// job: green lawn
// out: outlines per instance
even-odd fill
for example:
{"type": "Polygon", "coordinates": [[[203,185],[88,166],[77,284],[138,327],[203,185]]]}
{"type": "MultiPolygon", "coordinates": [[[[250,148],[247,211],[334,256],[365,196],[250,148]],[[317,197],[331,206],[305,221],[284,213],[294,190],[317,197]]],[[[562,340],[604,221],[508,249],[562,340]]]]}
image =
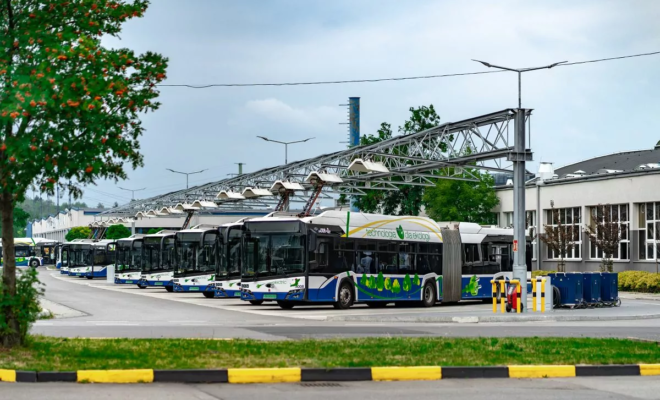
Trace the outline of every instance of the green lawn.
{"type": "Polygon", "coordinates": [[[113,369],[136,368],[175,369],[257,367],[349,367],[430,365],[439,366],[472,366],[526,364],[615,364],[660,363],[660,347],[657,343],[615,339],[563,338],[485,338],[463,339],[427,338],[370,338],[286,341],[271,342],[251,340],[125,339],[74,339],[43,337],[32,337],[30,345],[25,348],[0,351],[0,369],[55,371],[69,371],[81,369],[113,369]]]}

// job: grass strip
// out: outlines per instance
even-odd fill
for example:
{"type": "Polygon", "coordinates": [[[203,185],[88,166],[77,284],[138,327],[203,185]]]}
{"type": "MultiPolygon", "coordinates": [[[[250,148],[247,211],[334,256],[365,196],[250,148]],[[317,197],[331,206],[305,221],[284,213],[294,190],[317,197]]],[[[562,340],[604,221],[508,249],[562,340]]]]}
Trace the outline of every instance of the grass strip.
{"type": "Polygon", "coordinates": [[[480,366],[521,364],[615,364],[660,363],[660,347],[657,343],[618,339],[571,338],[363,338],[283,341],[154,339],[75,339],[34,336],[27,347],[0,351],[0,369],[51,371],[72,371],[84,369],[189,369],[295,367],[312,368],[392,366],[480,366]]]}

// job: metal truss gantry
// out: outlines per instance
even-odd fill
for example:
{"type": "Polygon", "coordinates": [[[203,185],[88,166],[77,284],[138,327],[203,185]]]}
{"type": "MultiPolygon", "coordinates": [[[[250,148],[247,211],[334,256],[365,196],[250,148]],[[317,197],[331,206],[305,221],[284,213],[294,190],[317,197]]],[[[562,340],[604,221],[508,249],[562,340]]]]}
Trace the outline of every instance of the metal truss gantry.
{"type": "MultiPolygon", "coordinates": [[[[339,176],[343,182],[339,184],[325,186],[319,198],[329,199],[338,194],[363,195],[366,190],[398,190],[403,186],[434,186],[438,179],[477,180],[474,169],[511,173],[510,167],[506,168],[502,165],[514,151],[514,129],[516,109],[506,109],[500,111],[456,122],[451,122],[414,134],[397,136],[375,144],[364,146],[357,146],[344,150],[249,173],[142,200],[133,201],[125,205],[106,211],[103,215],[133,215],[137,212],[175,206],[180,203],[191,203],[195,201],[215,202],[220,210],[271,209],[277,205],[279,198],[275,196],[223,201],[218,201],[216,197],[220,191],[240,192],[246,188],[268,189],[277,181],[287,181],[301,184],[306,191],[293,194],[289,200],[293,202],[307,202],[313,186],[304,180],[311,173],[321,171],[339,176]],[[357,159],[381,163],[387,168],[382,171],[364,173],[348,170],[349,165],[357,159]]],[[[532,110],[526,108],[523,121],[528,124],[532,110]]],[[[531,151],[527,148],[526,152],[531,158],[531,151]]]]}

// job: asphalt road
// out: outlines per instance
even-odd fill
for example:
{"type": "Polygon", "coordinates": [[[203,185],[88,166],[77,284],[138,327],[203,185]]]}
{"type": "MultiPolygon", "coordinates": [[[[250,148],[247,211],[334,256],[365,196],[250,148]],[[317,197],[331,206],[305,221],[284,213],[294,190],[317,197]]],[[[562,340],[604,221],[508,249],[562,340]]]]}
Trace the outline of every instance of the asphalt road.
{"type": "Polygon", "coordinates": [[[241,400],[245,399],[256,400],[333,400],[339,398],[346,400],[412,399],[421,400],[453,399],[514,400],[554,400],[558,398],[565,400],[577,400],[660,399],[660,380],[656,377],[606,377],[601,378],[544,379],[536,380],[495,379],[404,382],[373,382],[255,385],[193,385],[171,384],[121,385],[79,384],[0,384],[0,398],[16,400],[38,399],[59,400],[87,400],[91,398],[105,399],[176,400],[241,400]]]}
{"type": "MultiPolygon", "coordinates": [[[[40,278],[46,283],[46,299],[78,311],[75,317],[38,321],[32,329],[33,333],[55,336],[78,337],[130,337],[139,338],[162,337],[243,338],[271,340],[293,339],[309,337],[319,338],[369,336],[460,336],[464,337],[487,336],[557,336],[630,337],[660,340],[660,319],[578,322],[551,322],[481,323],[477,324],[349,321],[325,321],[328,317],[343,315],[356,317],[380,315],[426,315],[430,310],[414,308],[406,309],[371,309],[361,306],[341,311],[328,306],[302,307],[285,311],[274,305],[255,306],[233,299],[207,299],[198,293],[183,294],[169,293],[159,288],[141,290],[134,286],[111,285],[104,282],[61,276],[51,271],[41,270],[40,278]]],[[[485,313],[489,306],[472,303],[432,308],[434,313],[446,315],[464,315],[473,312],[485,313]]],[[[638,306],[660,311],[660,302],[640,301],[638,306]]]]}

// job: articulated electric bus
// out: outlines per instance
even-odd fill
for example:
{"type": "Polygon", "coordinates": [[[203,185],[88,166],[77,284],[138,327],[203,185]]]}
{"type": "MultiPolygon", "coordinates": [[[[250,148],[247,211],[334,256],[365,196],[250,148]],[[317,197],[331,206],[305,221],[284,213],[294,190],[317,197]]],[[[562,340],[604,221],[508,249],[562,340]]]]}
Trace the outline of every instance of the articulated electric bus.
{"type": "Polygon", "coordinates": [[[141,263],[143,239],[143,234],[137,234],[127,238],[116,240],[115,284],[137,284],[141,277],[141,263]]]}
{"type": "Polygon", "coordinates": [[[511,248],[513,233],[511,229],[485,228],[473,223],[438,223],[428,218],[416,217],[402,217],[335,211],[327,211],[317,216],[298,219],[252,219],[244,223],[244,266],[242,270],[241,299],[249,301],[275,300],[281,308],[288,309],[303,303],[327,303],[341,309],[349,308],[356,302],[363,302],[372,307],[382,307],[390,303],[415,302],[428,308],[439,301],[454,302],[464,299],[492,299],[490,279],[506,278],[511,276],[511,248]]]}
{"type": "Polygon", "coordinates": [[[143,241],[143,253],[142,260],[141,277],[137,284],[142,289],[149,287],[163,287],[169,292],[173,291],[172,281],[176,259],[175,248],[175,231],[161,231],[161,232],[144,236],[143,241]]]}
{"type": "Polygon", "coordinates": [[[176,232],[175,238],[176,260],[176,265],[173,276],[173,291],[178,292],[202,292],[205,297],[213,298],[215,294],[214,288],[209,286],[215,279],[215,274],[218,267],[217,263],[224,257],[219,257],[222,253],[222,236],[217,226],[199,225],[192,228],[176,232]]]}

